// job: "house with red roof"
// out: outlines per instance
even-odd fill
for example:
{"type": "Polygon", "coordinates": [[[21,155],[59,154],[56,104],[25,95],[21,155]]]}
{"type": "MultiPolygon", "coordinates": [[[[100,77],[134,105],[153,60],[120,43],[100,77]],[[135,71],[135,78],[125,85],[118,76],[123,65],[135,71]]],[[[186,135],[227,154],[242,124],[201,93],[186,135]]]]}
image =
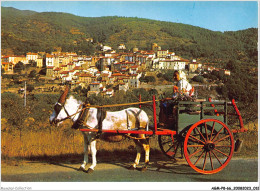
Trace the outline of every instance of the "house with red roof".
{"type": "Polygon", "coordinates": [[[64,54],[60,55],[59,54],[58,60],[59,58],[59,66],[64,65],[68,65],[66,64],[70,63],[70,59],[69,56],[68,56],[64,54]]]}
{"type": "Polygon", "coordinates": [[[67,65],[65,64],[63,65],[60,66],[60,67],[62,71],[68,71],[69,70],[67,65]]]}
{"type": "Polygon", "coordinates": [[[72,76],[70,75],[70,71],[63,71],[59,73],[61,74],[60,75],[63,83],[70,82],[72,81],[72,76]]]}
{"type": "Polygon", "coordinates": [[[61,71],[60,74],[60,78],[63,78],[65,76],[69,76],[69,71],[61,71]]]}
{"type": "MultiPolygon", "coordinates": [[[[69,62],[66,66],[67,66],[67,70],[73,70],[75,68],[75,64],[73,62],[69,62]]],[[[62,64],[62,66],[63,66],[63,65],[62,64]]]]}
{"type": "Polygon", "coordinates": [[[14,64],[15,66],[18,62],[22,62],[24,64],[28,64],[28,62],[26,58],[26,56],[22,55],[5,55],[7,56],[2,56],[1,59],[2,62],[10,62],[14,64]]]}
{"type": "Polygon", "coordinates": [[[157,50],[157,57],[159,58],[163,58],[167,57],[168,51],[169,50],[157,50]]]}
{"type": "Polygon", "coordinates": [[[107,89],[105,92],[105,96],[110,97],[114,96],[114,89],[107,89]]]}
{"type": "Polygon", "coordinates": [[[46,77],[50,77],[51,78],[56,77],[54,75],[53,68],[54,70],[54,66],[47,66],[46,69],[46,77]]]}
{"type": "Polygon", "coordinates": [[[129,91],[129,87],[128,83],[127,83],[122,82],[118,83],[118,89],[119,91],[122,90],[126,92],[128,89],[129,91]]]}
{"type": "Polygon", "coordinates": [[[129,70],[129,74],[137,74],[139,66],[138,65],[134,65],[130,67],[129,70]]]}
{"type": "Polygon", "coordinates": [[[165,59],[161,59],[163,60],[159,60],[159,61],[155,66],[156,69],[164,69],[181,70],[185,70],[186,64],[187,66],[190,61],[186,59],[175,60],[165,59]]]}
{"type": "Polygon", "coordinates": [[[106,83],[110,84],[114,84],[114,82],[115,78],[113,76],[109,76],[111,77],[108,77],[108,82],[106,83]]]}
{"type": "Polygon", "coordinates": [[[74,72],[73,79],[74,80],[75,80],[79,82],[79,80],[80,82],[79,77],[81,74],[80,72],[76,72],[75,74],[74,72]]]}
{"type": "Polygon", "coordinates": [[[38,54],[39,53],[34,53],[28,52],[26,55],[26,59],[28,62],[28,64],[30,60],[37,62],[38,54]]]}
{"type": "Polygon", "coordinates": [[[1,66],[3,70],[4,68],[4,73],[9,74],[13,74],[13,72],[14,64],[11,62],[1,62],[1,66]]]}
{"type": "Polygon", "coordinates": [[[54,68],[53,70],[53,74],[56,79],[58,78],[59,79],[60,78],[60,74],[62,71],[62,69],[57,67],[58,68],[54,68]]]}
{"type": "Polygon", "coordinates": [[[47,53],[46,56],[46,67],[50,67],[49,66],[51,67],[54,66],[54,56],[50,54],[47,53]]]}
{"type": "Polygon", "coordinates": [[[88,73],[81,73],[79,76],[79,80],[80,82],[84,82],[84,83],[88,84],[92,83],[92,75],[88,73]]]}
{"type": "Polygon", "coordinates": [[[202,68],[202,64],[198,62],[195,60],[191,61],[193,62],[188,63],[188,71],[190,72],[194,72],[202,68]]]}
{"type": "Polygon", "coordinates": [[[129,87],[132,88],[139,88],[140,87],[140,83],[139,78],[140,78],[140,74],[133,74],[131,75],[130,76],[129,83],[129,87]]]}
{"type": "Polygon", "coordinates": [[[89,96],[93,94],[97,95],[99,93],[101,93],[99,92],[104,90],[102,89],[101,91],[101,88],[103,88],[102,84],[98,82],[93,82],[89,84],[90,91],[89,89],[88,93],[88,97],[89,96]]]}

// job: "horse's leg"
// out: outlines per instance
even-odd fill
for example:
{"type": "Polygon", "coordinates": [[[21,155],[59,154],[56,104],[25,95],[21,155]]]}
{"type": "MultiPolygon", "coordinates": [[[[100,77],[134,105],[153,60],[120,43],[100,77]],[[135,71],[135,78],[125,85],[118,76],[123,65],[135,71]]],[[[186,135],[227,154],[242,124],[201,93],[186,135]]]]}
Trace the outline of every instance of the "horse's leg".
{"type": "Polygon", "coordinates": [[[90,173],[92,173],[93,172],[95,167],[97,163],[96,156],[97,151],[96,148],[96,140],[91,140],[90,143],[90,149],[92,157],[92,164],[89,168],[87,172],[90,173]]]}
{"type": "Polygon", "coordinates": [[[143,168],[142,167],[142,171],[148,170],[147,169],[147,167],[149,163],[149,156],[150,150],[149,139],[143,139],[139,141],[141,142],[145,152],[145,164],[143,168]]]}
{"type": "Polygon", "coordinates": [[[89,142],[86,134],[83,133],[84,139],[84,160],[82,164],[78,170],[80,171],[84,171],[85,169],[86,164],[88,163],[88,150],[89,142]]]}
{"type": "Polygon", "coordinates": [[[134,170],[136,168],[139,163],[141,156],[141,154],[142,148],[140,143],[139,140],[134,139],[134,141],[136,145],[137,155],[136,156],[135,163],[129,167],[130,170],[134,170]]]}

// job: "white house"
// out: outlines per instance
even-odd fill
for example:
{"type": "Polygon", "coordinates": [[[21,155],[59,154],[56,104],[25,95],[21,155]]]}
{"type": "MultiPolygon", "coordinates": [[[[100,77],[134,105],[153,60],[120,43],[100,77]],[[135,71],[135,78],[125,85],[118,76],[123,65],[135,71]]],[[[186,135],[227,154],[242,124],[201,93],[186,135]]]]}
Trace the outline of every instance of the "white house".
{"type": "Polygon", "coordinates": [[[97,82],[93,82],[89,84],[90,91],[89,89],[88,94],[88,96],[92,94],[98,95],[97,94],[101,91],[99,90],[104,88],[103,87],[102,83],[97,82]]]}
{"type": "Polygon", "coordinates": [[[136,65],[132,65],[134,66],[130,66],[129,69],[129,74],[137,74],[138,68],[140,66],[136,65]]]}
{"type": "Polygon", "coordinates": [[[119,91],[122,90],[126,92],[128,89],[129,91],[129,87],[128,83],[120,83],[118,84],[119,88],[118,86],[119,91]]]}
{"type": "Polygon", "coordinates": [[[167,69],[180,70],[184,70],[186,65],[189,61],[187,60],[181,59],[183,60],[173,60],[167,59],[165,60],[160,60],[156,66],[157,69],[167,69]]]}
{"type": "Polygon", "coordinates": [[[112,89],[107,89],[106,92],[106,96],[112,97],[114,94],[114,90],[112,89]]]}
{"type": "Polygon", "coordinates": [[[104,51],[112,50],[112,47],[107,46],[103,46],[102,49],[104,51]]]}
{"type": "Polygon", "coordinates": [[[140,87],[140,83],[139,78],[140,78],[142,74],[140,73],[136,74],[134,74],[130,75],[129,84],[130,87],[133,88],[139,88],[140,87]]]}
{"type": "Polygon", "coordinates": [[[54,66],[54,56],[50,54],[46,54],[46,67],[48,67],[51,66],[49,67],[54,66]]]}
{"type": "Polygon", "coordinates": [[[112,73],[109,69],[110,68],[106,67],[105,70],[101,71],[101,74],[108,74],[108,78],[109,77],[113,74],[112,73]]]}
{"type": "Polygon", "coordinates": [[[30,59],[31,60],[37,62],[38,54],[36,53],[32,53],[30,52],[26,54],[26,59],[29,64],[30,59]]]}
{"type": "Polygon", "coordinates": [[[125,50],[126,48],[127,47],[123,44],[120,44],[118,47],[119,50],[125,50]]]}
{"type": "Polygon", "coordinates": [[[99,70],[95,67],[91,67],[86,70],[84,70],[84,72],[89,73],[92,75],[95,75],[99,70]]]}

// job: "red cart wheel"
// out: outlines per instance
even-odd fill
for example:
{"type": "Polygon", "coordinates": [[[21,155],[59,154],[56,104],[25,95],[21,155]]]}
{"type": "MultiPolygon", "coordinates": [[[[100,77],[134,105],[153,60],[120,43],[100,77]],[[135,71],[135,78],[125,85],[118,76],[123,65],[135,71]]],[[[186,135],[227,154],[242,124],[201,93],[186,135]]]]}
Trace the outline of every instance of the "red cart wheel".
{"type": "Polygon", "coordinates": [[[218,172],[225,168],[231,159],[234,149],[234,141],[233,136],[226,124],[218,120],[214,119],[205,119],[201,120],[193,125],[191,127],[187,133],[184,142],[184,152],[185,158],[189,165],[196,171],[203,174],[213,174],[218,172]]]}

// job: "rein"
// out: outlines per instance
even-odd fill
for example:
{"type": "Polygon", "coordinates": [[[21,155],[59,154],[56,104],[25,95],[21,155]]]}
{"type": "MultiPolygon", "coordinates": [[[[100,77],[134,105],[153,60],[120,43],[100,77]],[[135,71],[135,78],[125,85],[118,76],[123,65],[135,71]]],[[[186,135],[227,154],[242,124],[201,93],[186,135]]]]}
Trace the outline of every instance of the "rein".
{"type": "MultiPolygon", "coordinates": [[[[56,123],[69,119],[70,119],[77,114],[82,111],[89,108],[98,108],[115,107],[122,106],[133,105],[137,105],[151,103],[154,101],[141,101],[143,102],[139,102],[127,103],[121,104],[105,105],[93,105],[87,104],[86,107],[85,107],[81,109],[77,109],[79,110],[75,113],[71,115],[70,116],[66,109],[64,105],[61,105],[64,109],[67,115],[68,116],[62,119],[56,120],[56,123]]],[[[160,100],[155,100],[155,102],[162,101],[164,100],[162,99],[163,100],[158,99],[160,100]]],[[[86,103],[84,103],[80,105],[79,108],[83,106],[86,103]]]]}
{"type": "MultiPolygon", "coordinates": [[[[98,105],[92,105],[86,106],[89,108],[94,107],[95,108],[99,108],[112,107],[125,106],[132,105],[136,105],[148,103],[152,103],[154,101],[144,101],[142,102],[137,102],[129,103],[119,104],[105,105],[100,105],[102,106],[98,105]]],[[[158,101],[162,101],[160,100],[154,100],[157,102],[158,101]]]]}
{"type": "MultiPolygon", "coordinates": [[[[86,109],[87,108],[78,109],[77,112],[71,115],[70,116],[65,107],[65,106],[63,106],[64,110],[67,115],[68,116],[62,119],[57,120],[59,119],[56,120],[57,123],[63,121],[67,120],[68,119],[73,119],[71,118],[80,112],[86,109]]],[[[79,108],[83,106],[81,105],[83,105],[85,104],[81,104],[79,107],[79,108]]]]}
{"type": "MultiPolygon", "coordinates": [[[[142,101],[144,102],[139,102],[129,103],[121,104],[105,105],[99,106],[101,105],[93,105],[87,104],[86,107],[83,108],[79,110],[75,113],[71,115],[70,116],[66,109],[64,105],[62,106],[64,109],[67,115],[68,116],[62,119],[56,120],[57,123],[65,120],[70,119],[75,115],[84,110],[90,108],[100,108],[113,107],[124,106],[131,105],[135,105],[149,103],[154,102],[152,101],[142,101]]],[[[81,105],[84,105],[84,103],[80,105],[79,108],[83,106],[81,105]]],[[[160,100],[154,100],[157,101],[162,101],[160,100]]]]}

